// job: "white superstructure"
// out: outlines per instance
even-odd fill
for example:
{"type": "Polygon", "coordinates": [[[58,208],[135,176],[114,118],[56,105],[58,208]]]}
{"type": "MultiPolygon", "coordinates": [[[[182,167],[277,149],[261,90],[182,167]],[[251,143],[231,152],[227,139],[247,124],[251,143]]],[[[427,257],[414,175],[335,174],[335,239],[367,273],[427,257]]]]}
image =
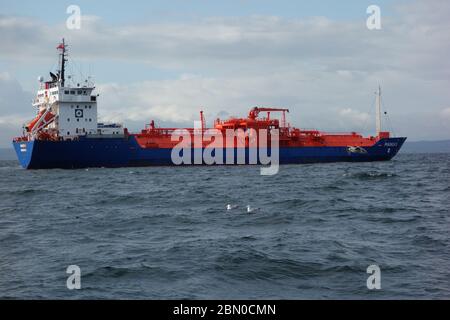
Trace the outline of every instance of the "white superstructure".
{"type": "Polygon", "coordinates": [[[49,138],[61,140],[75,139],[81,136],[124,135],[124,130],[122,124],[110,124],[98,123],[97,112],[97,96],[93,93],[95,86],[87,81],[82,85],[78,84],[75,86],[66,86],[65,78],[66,46],[63,38],[63,42],[56,48],[60,50],[60,67],[56,75],[50,72],[51,80],[44,82],[42,77],[39,77],[40,87],[34,100],[33,105],[36,109],[37,113],[37,117],[25,127],[28,133],[33,139],[36,134],[46,134],[49,138]]]}
{"type": "Polygon", "coordinates": [[[98,134],[97,122],[97,109],[96,96],[92,95],[93,87],[62,87],[59,82],[52,86],[47,83],[41,84],[41,88],[38,92],[35,102],[33,104],[37,109],[38,113],[49,108],[51,113],[55,115],[55,119],[46,128],[53,133],[57,134],[58,137],[67,138],[88,134],[98,134]]]}

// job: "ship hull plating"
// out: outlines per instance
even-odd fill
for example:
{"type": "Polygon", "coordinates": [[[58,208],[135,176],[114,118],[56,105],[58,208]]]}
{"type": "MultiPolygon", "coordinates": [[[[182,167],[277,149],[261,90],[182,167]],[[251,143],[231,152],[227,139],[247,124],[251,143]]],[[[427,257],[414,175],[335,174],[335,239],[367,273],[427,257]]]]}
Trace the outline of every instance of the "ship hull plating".
{"type": "MultiPolygon", "coordinates": [[[[169,166],[173,165],[171,148],[142,148],[132,135],[126,138],[90,139],[86,138],[73,141],[42,141],[38,140],[23,142],[12,142],[21,166],[27,169],[43,169],[60,168],[67,169],[97,167],[109,167],[113,168],[122,167],[153,166],[169,166]]],[[[347,146],[337,147],[280,147],[279,152],[279,164],[292,164],[338,162],[362,162],[391,160],[398,152],[407,138],[387,138],[380,140],[372,146],[364,148],[364,152],[355,152],[347,146]]],[[[243,164],[237,160],[238,151],[235,147],[233,159],[226,159],[226,149],[223,153],[223,164],[243,164]]],[[[253,164],[249,159],[249,150],[245,149],[245,164],[253,164]]],[[[258,155],[256,164],[262,164],[258,155]]]]}

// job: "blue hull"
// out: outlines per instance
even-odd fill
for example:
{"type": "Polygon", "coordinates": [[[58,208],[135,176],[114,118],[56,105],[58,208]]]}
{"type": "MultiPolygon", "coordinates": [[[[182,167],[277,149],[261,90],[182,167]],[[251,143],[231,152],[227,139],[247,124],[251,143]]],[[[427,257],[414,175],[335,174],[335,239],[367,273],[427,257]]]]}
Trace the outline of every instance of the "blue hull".
{"type": "MultiPolygon", "coordinates": [[[[142,149],[133,137],[124,138],[111,138],[105,139],[85,138],[75,141],[45,141],[13,142],[21,166],[27,169],[39,169],[62,168],[66,169],[96,167],[118,167],[174,165],[171,159],[171,149],[142,149]]],[[[379,141],[371,147],[365,147],[366,153],[350,153],[346,147],[300,147],[280,148],[279,153],[280,164],[320,163],[329,162],[352,162],[385,161],[392,159],[398,152],[407,138],[388,138],[379,141]]],[[[246,163],[249,163],[248,149],[246,151],[246,163]]]]}

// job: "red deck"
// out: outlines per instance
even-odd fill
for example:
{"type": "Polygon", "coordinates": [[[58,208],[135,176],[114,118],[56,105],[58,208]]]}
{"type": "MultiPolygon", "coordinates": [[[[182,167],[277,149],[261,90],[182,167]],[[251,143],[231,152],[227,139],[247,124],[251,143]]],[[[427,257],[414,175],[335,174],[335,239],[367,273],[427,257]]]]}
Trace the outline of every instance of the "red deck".
{"type": "MultiPolygon", "coordinates": [[[[381,132],[378,137],[371,136],[366,138],[356,132],[344,133],[330,133],[313,130],[303,130],[298,128],[292,127],[286,123],[285,112],[290,112],[286,109],[270,108],[253,108],[249,113],[248,118],[232,118],[223,121],[218,118],[214,123],[214,129],[221,133],[226,147],[226,142],[225,135],[227,130],[239,130],[246,131],[249,129],[262,130],[279,129],[280,143],[280,147],[344,147],[353,146],[368,147],[374,145],[380,138],[389,138],[389,132],[381,132]],[[279,119],[271,118],[271,112],[282,112],[282,116],[281,125],[279,119]],[[262,118],[258,118],[259,112],[267,112],[267,116],[262,118]]],[[[133,134],[141,147],[146,148],[172,148],[180,142],[178,141],[172,141],[172,133],[179,128],[157,128],[153,121],[140,134],[133,134]]],[[[186,129],[190,134],[193,142],[195,130],[200,133],[202,132],[207,135],[209,131],[205,128],[203,114],[201,113],[202,128],[196,129],[190,128],[186,129]]],[[[209,145],[212,141],[209,139],[205,139],[203,146],[209,145]]],[[[245,146],[249,145],[248,136],[245,140],[245,146]]],[[[232,144],[235,146],[236,142],[232,144]]]]}

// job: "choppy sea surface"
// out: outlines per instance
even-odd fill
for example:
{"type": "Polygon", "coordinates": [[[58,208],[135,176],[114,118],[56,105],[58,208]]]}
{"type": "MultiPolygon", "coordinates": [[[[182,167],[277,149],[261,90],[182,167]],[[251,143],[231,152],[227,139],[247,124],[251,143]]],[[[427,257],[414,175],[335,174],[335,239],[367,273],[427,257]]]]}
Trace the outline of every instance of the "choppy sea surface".
{"type": "Polygon", "coordinates": [[[352,164],[348,163],[296,165],[281,166],[279,175],[261,177],[259,167],[159,167],[141,168],[25,171],[15,161],[0,161],[0,298],[49,299],[53,298],[76,299],[179,299],[325,299],[437,299],[450,298],[450,154],[401,154],[391,162],[352,164]],[[369,290],[366,285],[368,265],[379,265],[381,272],[381,290],[369,290]],[[66,286],[68,265],[78,265],[81,270],[81,290],[69,290],[66,286]],[[249,214],[246,209],[247,204],[256,210],[249,214]],[[225,210],[228,204],[233,206],[233,210],[225,210]]]}

